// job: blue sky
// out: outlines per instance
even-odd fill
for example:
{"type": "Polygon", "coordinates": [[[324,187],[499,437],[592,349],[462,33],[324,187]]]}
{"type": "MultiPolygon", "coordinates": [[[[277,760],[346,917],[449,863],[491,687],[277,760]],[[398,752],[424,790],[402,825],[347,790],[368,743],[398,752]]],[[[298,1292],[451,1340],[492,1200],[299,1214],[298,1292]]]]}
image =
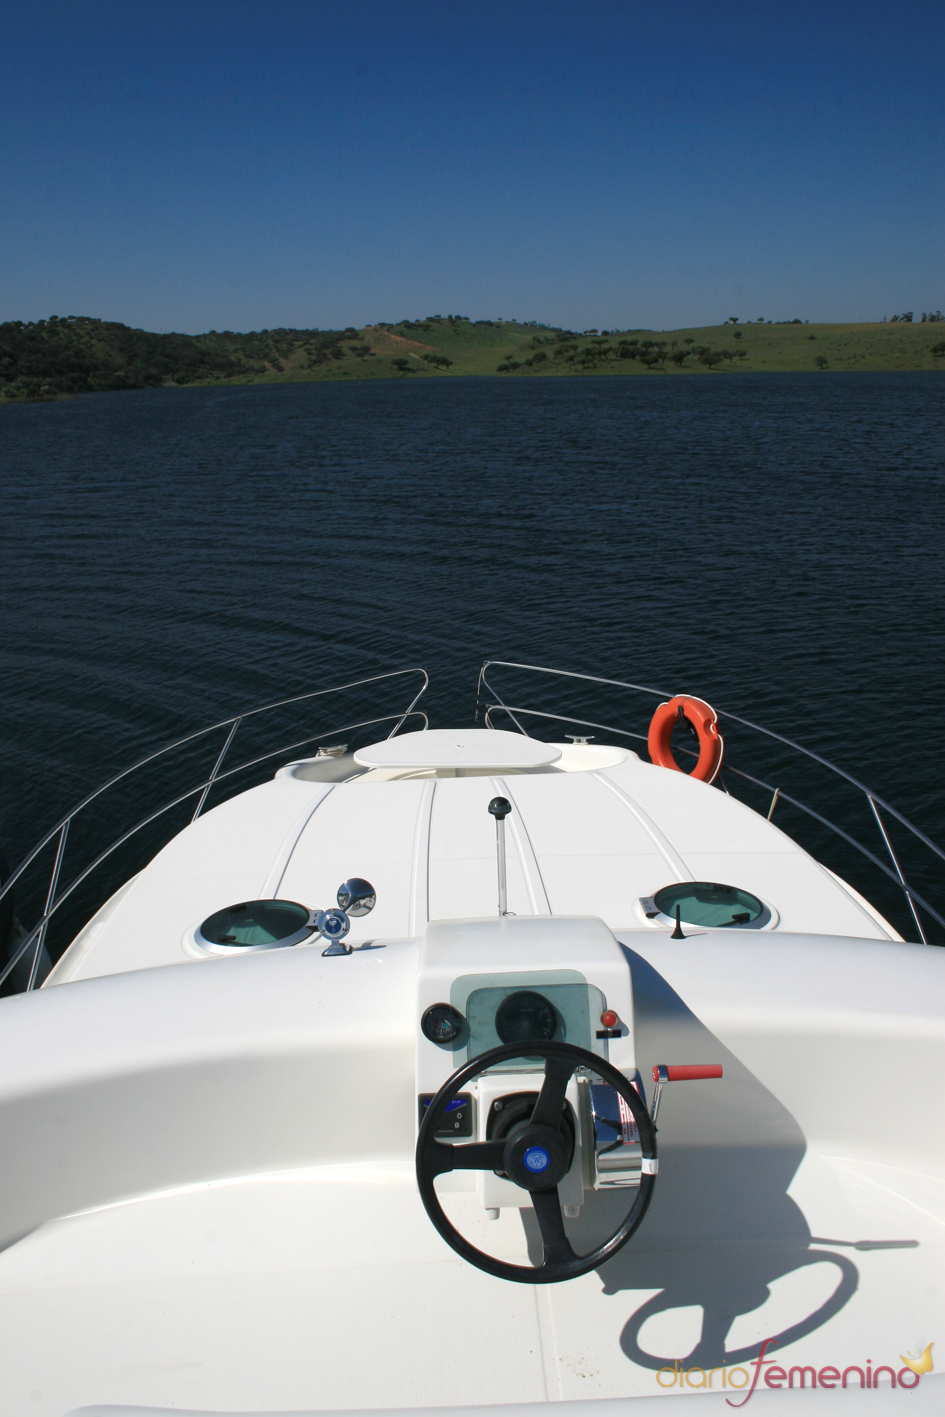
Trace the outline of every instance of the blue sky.
{"type": "Polygon", "coordinates": [[[530,319],[573,327],[672,327],[740,318],[867,320],[909,309],[945,308],[944,108],[945,5],[942,0],[841,3],[645,3],[389,4],[256,3],[42,4],[5,13],[0,53],[0,320],[87,313],[157,330],[338,326],[436,313],[530,319]]]}

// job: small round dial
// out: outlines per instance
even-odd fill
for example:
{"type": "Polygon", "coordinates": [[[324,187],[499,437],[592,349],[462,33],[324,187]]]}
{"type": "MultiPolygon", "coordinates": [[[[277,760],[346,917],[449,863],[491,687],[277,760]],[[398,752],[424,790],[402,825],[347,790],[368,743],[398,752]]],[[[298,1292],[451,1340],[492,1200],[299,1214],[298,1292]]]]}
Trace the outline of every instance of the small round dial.
{"type": "Polygon", "coordinates": [[[459,1036],[465,1026],[465,1018],[461,1013],[450,1005],[445,1003],[438,1003],[427,1008],[421,1019],[421,1030],[426,1038],[437,1044],[444,1045],[454,1042],[459,1036]]]}

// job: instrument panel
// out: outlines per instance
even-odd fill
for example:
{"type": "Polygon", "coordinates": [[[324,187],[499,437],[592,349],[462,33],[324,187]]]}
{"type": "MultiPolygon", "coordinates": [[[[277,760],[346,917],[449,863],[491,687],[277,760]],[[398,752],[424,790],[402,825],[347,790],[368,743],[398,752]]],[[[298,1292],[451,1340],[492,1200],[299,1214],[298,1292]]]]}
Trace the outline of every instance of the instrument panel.
{"type": "MultiPolygon", "coordinates": [[[[568,1042],[605,1057],[602,1044],[597,1035],[605,1001],[601,990],[588,983],[577,970],[543,972],[466,975],[457,978],[451,987],[449,1004],[452,1020],[462,1019],[462,1024],[450,1042],[457,1065],[503,1044],[545,1042],[568,1042]]],[[[512,1071],[530,1066],[524,1058],[508,1065],[512,1071]]]]}

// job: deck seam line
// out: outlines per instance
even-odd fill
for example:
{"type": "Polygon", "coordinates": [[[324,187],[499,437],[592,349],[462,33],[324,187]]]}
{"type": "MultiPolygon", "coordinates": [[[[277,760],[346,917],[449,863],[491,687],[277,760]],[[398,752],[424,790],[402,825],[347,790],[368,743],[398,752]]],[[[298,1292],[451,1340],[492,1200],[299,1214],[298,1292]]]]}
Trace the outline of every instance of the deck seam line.
{"type": "Polygon", "coordinates": [[[678,880],[694,880],[693,875],[671,843],[654,821],[627,791],[607,776],[604,770],[592,770],[591,775],[614,794],[632,814],[643,828],[671,869],[676,872],[678,880]]]}

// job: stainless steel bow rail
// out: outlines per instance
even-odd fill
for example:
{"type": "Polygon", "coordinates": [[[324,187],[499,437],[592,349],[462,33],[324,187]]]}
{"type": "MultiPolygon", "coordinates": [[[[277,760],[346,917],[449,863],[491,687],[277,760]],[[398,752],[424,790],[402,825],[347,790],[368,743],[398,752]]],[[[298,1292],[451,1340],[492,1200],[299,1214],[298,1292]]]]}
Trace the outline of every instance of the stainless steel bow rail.
{"type": "MultiPolygon", "coordinates": [[[[929,943],[917,906],[944,929],[945,918],[906,880],[880,811],[886,812],[941,861],[945,863],[945,853],[898,810],[846,771],[794,741],[732,713],[717,710],[718,717],[740,725],[779,744],[827,769],[862,794],[868,804],[891,862],[891,867],[846,830],[782,789],[725,762],[722,772],[724,776],[734,775],[772,794],[767,816],[770,821],[779,802],[788,803],[835,834],[858,852],[903,892],[922,944],[929,943]]],[[[531,717],[555,723],[564,723],[647,742],[647,734],[560,713],[506,703],[488,677],[488,670],[504,668],[546,676],[552,679],[577,681],[637,692],[666,702],[674,695],[650,687],[618,680],[512,661],[486,660],[480,669],[477,698],[477,721],[481,715],[486,726],[493,728],[492,714],[504,713],[521,733],[528,734],[519,719],[531,717]]],[[[679,749],[688,756],[698,756],[685,749],[679,749]]]]}
{"type": "MultiPolygon", "coordinates": [[[[197,797],[192,822],[200,816],[211,790],[235,776],[314,743],[376,725],[393,723],[388,737],[395,736],[409,719],[417,718],[427,728],[428,716],[416,706],[430,683],[426,669],[417,667],[376,675],[272,702],[193,732],[138,760],[90,793],[49,830],[0,886],[0,899],[7,895],[48,847],[54,852],[43,912],[0,970],[0,986],[32,949],[26,990],[36,988],[49,923],[87,878],[129,840],[190,798],[197,797]],[[225,737],[210,774],[152,811],[110,843],[61,890],[60,882],[71,824],[104,794],[156,761],[168,758],[220,731],[225,737]],[[307,732],[303,738],[222,770],[240,725],[279,710],[376,684],[401,680],[419,675],[419,687],[403,710],[307,732]]],[[[740,725],[825,768],[864,795],[881,837],[892,867],[846,830],[787,792],[725,761],[723,776],[735,776],[770,794],[769,821],[780,801],[791,805],[852,847],[904,894],[921,942],[928,944],[919,909],[945,930],[945,918],[906,879],[880,810],[888,814],[939,860],[945,863],[945,853],[893,806],[840,767],[799,744],[735,714],[719,710],[719,717],[740,725]]],[[[512,661],[486,660],[480,669],[476,713],[492,729],[494,713],[504,713],[521,733],[528,734],[520,719],[530,717],[549,723],[562,723],[646,742],[647,734],[558,712],[507,703],[487,676],[490,669],[510,669],[545,676],[550,680],[566,680],[636,692],[665,701],[673,696],[661,690],[614,679],[512,661]]]]}
{"type": "Polygon", "coordinates": [[[191,821],[199,818],[212,787],[277,757],[282,757],[310,744],[379,724],[394,723],[387,737],[396,735],[410,718],[421,718],[423,728],[428,726],[427,714],[415,707],[430,683],[426,670],[418,667],[381,674],[276,701],[234,716],[187,735],[142,758],[95,789],[65,815],[23,859],[0,888],[0,900],[8,893],[45,849],[55,842],[54,858],[42,915],[15,949],[0,973],[0,986],[32,947],[32,957],[26,990],[35,988],[49,922],[89,875],[137,833],[190,798],[199,797],[191,821]],[[79,871],[64,889],[58,889],[70,827],[77,817],[106,792],[149,765],[223,730],[226,736],[209,776],[148,814],[122,834],[79,871]],[[345,723],[306,734],[304,738],[265,753],[223,771],[223,764],[241,724],[280,709],[407,676],[420,676],[422,682],[405,709],[396,713],[345,723]]]}

